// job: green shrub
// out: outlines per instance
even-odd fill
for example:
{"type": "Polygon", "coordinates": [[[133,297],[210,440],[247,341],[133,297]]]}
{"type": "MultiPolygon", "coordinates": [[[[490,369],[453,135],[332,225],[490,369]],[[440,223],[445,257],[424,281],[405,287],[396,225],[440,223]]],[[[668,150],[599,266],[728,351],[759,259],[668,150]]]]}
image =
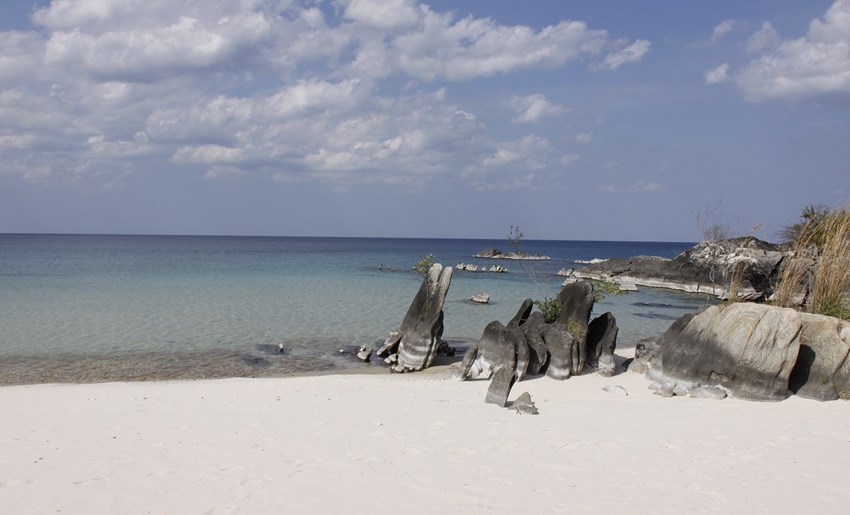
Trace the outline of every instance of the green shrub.
{"type": "Polygon", "coordinates": [[[434,260],[435,258],[433,254],[426,254],[420,261],[414,265],[413,269],[418,275],[424,276],[428,274],[428,272],[435,262],[434,260]]]}
{"type": "Polygon", "coordinates": [[[620,295],[624,293],[617,282],[607,278],[602,278],[604,279],[593,280],[594,287],[593,288],[593,294],[594,302],[600,302],[608,295],[620,295]]]}
{"type": "Polygon", "coordinates": [[[535,300],[534,303],[543,315],[546,323],[551,323],[557,320],[560,314],[562,307],[561,299],[556,296],[552,298],[546,297],[542,300],[535,300]]]}

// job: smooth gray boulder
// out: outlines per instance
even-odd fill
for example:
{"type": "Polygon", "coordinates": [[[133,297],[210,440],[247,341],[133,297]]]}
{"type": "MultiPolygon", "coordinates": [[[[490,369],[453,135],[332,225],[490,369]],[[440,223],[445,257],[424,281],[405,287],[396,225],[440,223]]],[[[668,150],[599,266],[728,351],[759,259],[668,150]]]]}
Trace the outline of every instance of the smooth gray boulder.
{"type": "Polygon", "coordinates": [[[661,338],[659,352],[649,371],[651,377],[666,383],[674,383],[680,380],[700,385],[721,385],[729,389],[735,396],[755,400],[782,400],[789,395],[789,379],[796,362],[800,348],[801,316],[796,310],[749,303],[734,303],[724,308],[713,306],[694,316],[686,316],[673,324],[661,338]]]}
{"type": "Polygon", "coordinates": [[[401,338],[398,345],[398,363],[395,368],[396,372],[421,370],[430,366],[434,358],[443,333],[443,307],[452,277],[452,268],[437,263],[432,265],[423,281],[417,294],[414,298],[400,328],[401,338]]]}
{"type": "Polygon", "coordinates": [[[507,364],[498,368],[494,373],[486,394],[485,401],[487,403],[495,404],[501,407],[506,407],[508,398],[510,391],[516,380],[516,376],[514,370],[516,365],[507,364]]]}
{"type": "Polygon", "coordinates": [[[796,395],[822,401],[841,399],[850,399],[850,322],[827,316],[801,313],[800,349],[797,361],[789,379],[789,387],[796,395]]]}
{"type": "Polygon", "coordinates": [[[476,303],[483,304],[488,304],[490,301],[490,294],[486,292],[480,292],[473,295],[470,300],[476,303]]]}
{"type": "Polygon", "coordinates": [[[603,376],[609,377],[615,374],[615,365],[613,357],[616,346],[616,342],[618,333],[618,329],[615,318],[612,313],[607,312],[591,321],[588,327],[587,342],[587,366],[603,376]]]}

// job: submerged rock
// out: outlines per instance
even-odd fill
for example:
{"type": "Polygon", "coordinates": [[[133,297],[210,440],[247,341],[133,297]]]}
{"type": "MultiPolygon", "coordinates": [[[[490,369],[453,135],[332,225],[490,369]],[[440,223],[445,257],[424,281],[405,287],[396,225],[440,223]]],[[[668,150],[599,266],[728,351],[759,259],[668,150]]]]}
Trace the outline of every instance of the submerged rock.
{"type": "Polygon", "coordinates": [[[490,294],[486,292],[480,292],[473,295],[470,300],[477,303],[484,304],[488,304],[490,300],[490,294]]]}

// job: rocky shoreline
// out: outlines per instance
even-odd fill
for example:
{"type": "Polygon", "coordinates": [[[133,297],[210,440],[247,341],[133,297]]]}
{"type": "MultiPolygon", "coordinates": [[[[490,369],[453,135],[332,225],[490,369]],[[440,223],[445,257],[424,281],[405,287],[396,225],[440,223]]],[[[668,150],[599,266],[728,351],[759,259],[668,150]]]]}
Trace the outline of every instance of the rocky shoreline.
{"type": "Polygon", "coordinates": [[[785,259],[790,254],[779,246],[750,237],[702,242],[672,259],[653,256],[615,257],[580,268],[563,270],[559,274],[566,276],[568,281],[583,280],[610,280],[618,284],[623,291],[636,290],[639,286],[668,289],[713,295],[723,300],[728,299],[733,292],[736,299],[758,301],[770,299],[773,294],[785,259]],[[728,286],[735,282],[735,291],[731,292],[728,286]]]}
{"type": "MultiPolygon", "coordinates": [[[[485,401],[528,414],[538,413],[531,397],[508,401],[515,382],[541,375],[560,380],[591,372],[610,377],[626,370],[644,375],[655,381],[651,386],[658,395],[721,399],[729,395],[751,400],[781,400],[793,395],[820,400],[850,399],[850,321],[753,302],[770,299],[789,253],[777,246],[751,237],[728,240],[703,242],[672,259],[645,256],[607,259],[578,270],[563,271],[567,278],[557,298],[561,308],[556,320],[547,321],[527,298],[507,325],[495,320],[485,327],[480,340],[466,351],[454,375],[461,380],[481,378],[491,380],[485,401]],[[639,342],[634,357],[618,368],[614,359],[618,330],[613,313],[605,313],[591,320],[595,284],[588,278],[615,281],[624,289],[648,286],[711,294],[723,298],[733,295],[738,302],[708,308],[682,316],[661,336],[639,342]]],[[[441,339],[444,324],[443,305],[453,269],[434,265],[411,305],[399,331],[391,333],[379,353],[395,372],[417,371],[429,367],[437,353],[455,354],[441,339]]]]}
{"type": "Polygon", "coordinates": [[[487,248],[471,256],[476,258],[491,259],[522,260],[549,260],[552,259],[548,256],[536,254],[532,255],[522,251],[516,252],[508,252],[506,253],[497,248],[487,248]]]}

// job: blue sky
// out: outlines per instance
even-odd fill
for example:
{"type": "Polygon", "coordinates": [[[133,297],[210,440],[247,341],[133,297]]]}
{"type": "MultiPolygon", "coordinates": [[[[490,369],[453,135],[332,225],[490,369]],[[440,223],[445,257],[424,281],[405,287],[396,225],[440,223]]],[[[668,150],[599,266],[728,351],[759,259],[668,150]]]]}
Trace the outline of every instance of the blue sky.
{"type": "Polygon", "coordinates": [[[235,0],[212,2],[149,0],[8,1],[0,18],[0,232],[467,237],[501,238],[517,223],[531,239],[669,240],[699,240],[698,212],[743,234],[762,223],[756,235],[770,240],[808,204],[845,205],[850,193],[850,0],[656,1],[575,1],[235,0]]]}

